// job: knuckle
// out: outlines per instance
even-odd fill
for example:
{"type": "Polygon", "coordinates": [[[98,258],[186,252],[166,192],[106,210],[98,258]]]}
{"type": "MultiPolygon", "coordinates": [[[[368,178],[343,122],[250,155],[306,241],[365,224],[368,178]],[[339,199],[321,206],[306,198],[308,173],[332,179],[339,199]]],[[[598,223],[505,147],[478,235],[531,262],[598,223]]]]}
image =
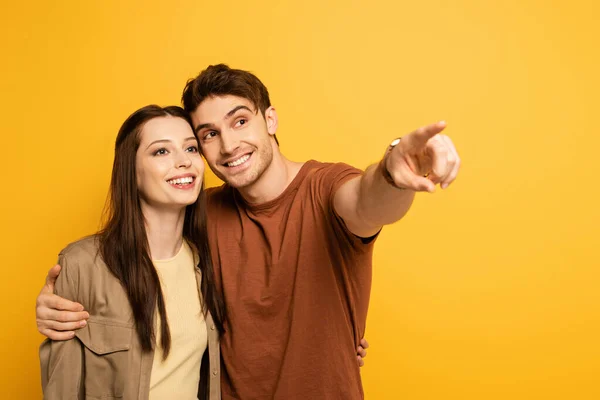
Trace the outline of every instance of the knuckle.
{"type": "Polygon", "coordinates": [[[47,311],[43,306],[38,306],[40,307],[36,307],[36,318],[40,320],[46,319],[47,311]]]}
{"type": "Polygon", "coordinates": [[[57,309],[65,309],[67,305],[66,301],[62,298],[58,297],[56,299],[56,305],[57,309]]]}
{"type": "Polygon", "coordinates": [[[61,323],[56,326],[55,329],[62,332],[66,334],[67,332],[75,328],[72,327],[73,324],[71,323],[61,323]]]}
{"type": "Polygon", "coordinates": [[[64,311],[60,311],[58,315],[57,320],[61,322],[65,322],[68,321],[68,313],[64,311]]]}
{"type": "Polygon", "coordinates": [[[448,149],[444,146],[441,144],[440,144],[435,148],[438,155],[445,156],[448,154],[448,149]]]}
{"type": "Polygon", "coordinates": [[[48,295],[44,293],[40,293],[36,299],[36,306],[40,307],[44,306],[47,301],[47,299],[48,295]]]}

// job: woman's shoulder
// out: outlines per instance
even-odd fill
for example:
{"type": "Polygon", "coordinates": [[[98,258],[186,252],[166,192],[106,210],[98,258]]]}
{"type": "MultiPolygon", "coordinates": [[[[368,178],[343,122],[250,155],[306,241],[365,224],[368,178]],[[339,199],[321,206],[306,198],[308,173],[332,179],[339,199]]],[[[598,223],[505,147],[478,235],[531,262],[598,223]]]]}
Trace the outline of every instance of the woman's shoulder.
{"type": "Polygon", "coordinates": [[[99,239],[98,235],[91,235],[71,243],[61,250],[59,254],[59,263],[63,268],[74,269],[78,269],[99,263],[103,263],[99,251],[99,239]]]}
{"type": "Polygon", "coordinates": [[[70,255],[73,256],[85,254],[97,253],[99,248],[99,237],[97,234],[93,234],[73,242],[64,247],[60,252],[60,254],[70,255]]]}
{"type": "Polygon", "coordinates": [[[76,259],[95,258],[99,253],[99,236],[96,234],[90,235],[69,244],[64,248],[60,251],[59,255],[67,257],[71,259],[76,259]]]}
{"type": "Polygon", "coordinates": [[[62,268],[59,275],[56,288],[58,294],[71,300],[79,302],[90,315],[90,321],[109,321],[113,324],[125,324],[129,326],[132,320],[128,299],[121,283],[112,273],[104,262],[100,252],[100,243],[98,235],[91,235],[69,244],[60,252],[58,261],[62,268]]]}

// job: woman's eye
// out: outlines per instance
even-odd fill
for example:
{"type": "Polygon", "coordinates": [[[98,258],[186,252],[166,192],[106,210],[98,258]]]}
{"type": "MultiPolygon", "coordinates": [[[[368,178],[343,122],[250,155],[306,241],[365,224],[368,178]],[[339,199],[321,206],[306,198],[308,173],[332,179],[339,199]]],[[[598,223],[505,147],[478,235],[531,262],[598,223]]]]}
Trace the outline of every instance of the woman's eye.
{"type": "Polygon", "coordinates": [[[191,146],[187,148],[187,151],[193,153],[197,153],[198,151],[198,147],[196,146],[191,146]]]}
{"type": "Polygon", "coordinates": [[[155,156],[159,155],[163,155],[167,154],[167,150],[165,148],[161,148],[157,150],[153,153],[155,156]]]}

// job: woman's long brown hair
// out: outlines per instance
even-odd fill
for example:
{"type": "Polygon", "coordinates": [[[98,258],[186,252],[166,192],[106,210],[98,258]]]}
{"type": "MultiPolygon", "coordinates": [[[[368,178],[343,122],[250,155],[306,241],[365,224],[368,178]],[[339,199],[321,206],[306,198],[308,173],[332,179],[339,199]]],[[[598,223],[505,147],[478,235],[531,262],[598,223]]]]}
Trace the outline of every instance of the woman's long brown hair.
{"type": "MultiPolygon", "coordinates": [[[[101,255],[108,268],[121,282],[128,296],[133,313],[137,333],[143,349],[150,350],[154,349],[156,340],[154,317],[157,306],[160,319],[160,342],[164,359],[169,355],[171,340],[165,307],[165,302],[157,273],[151,259],[136,177],[136,154],[141,140],[140,135],[145,123],[154,118],[173,117],[184,119],[191,125],[189,117],[183,109],[176,106],[162,107],[155,105],[149,105],[138,110],[128,117],[121,127],[116,140],[115,153],[105,225],[98,235],[101,255]]],[[[223,333],[224,303],[215,285],[206,224],[206,203],[204,187],[195,203],[186,207],[183,231],[183,237],[194,249],[199,257],[198,267],[202,272],[201,291],[204,316],[209,310],[219,331],[223,333]]]]}

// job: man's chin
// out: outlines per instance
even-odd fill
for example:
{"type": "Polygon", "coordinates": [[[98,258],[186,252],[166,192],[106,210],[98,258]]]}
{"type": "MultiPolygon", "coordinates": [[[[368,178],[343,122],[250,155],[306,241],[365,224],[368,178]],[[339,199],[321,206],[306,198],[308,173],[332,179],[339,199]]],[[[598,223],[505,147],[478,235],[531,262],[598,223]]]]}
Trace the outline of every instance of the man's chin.
{"type": "Polygon", "coordinates": [[[226,183],[230,186],[236,189],[242,189],[247,187],[251,185],[253,182],[245,179],[230,179],[232,180],[223,179],[225,183],[226,183]]]}
{"type": "Polygon", "coordinates": [[[233,176],[229,176],[223,175],[218,177],[230,186],[236,189],[242,189],[252,185],[257,179],[252,179],[252,174],[245,173],[243,174],[238,174],[233,176]]]}
{"type": "Polygon", "coordinates": [[[217,175],[219,178],[230,186],[237,189],[243,189],[253,185],[262,177],[265,170],[258,165],[253,165],[235,174],[227,174],[228,171],[224,170],[219,170],[217,175]]]}

